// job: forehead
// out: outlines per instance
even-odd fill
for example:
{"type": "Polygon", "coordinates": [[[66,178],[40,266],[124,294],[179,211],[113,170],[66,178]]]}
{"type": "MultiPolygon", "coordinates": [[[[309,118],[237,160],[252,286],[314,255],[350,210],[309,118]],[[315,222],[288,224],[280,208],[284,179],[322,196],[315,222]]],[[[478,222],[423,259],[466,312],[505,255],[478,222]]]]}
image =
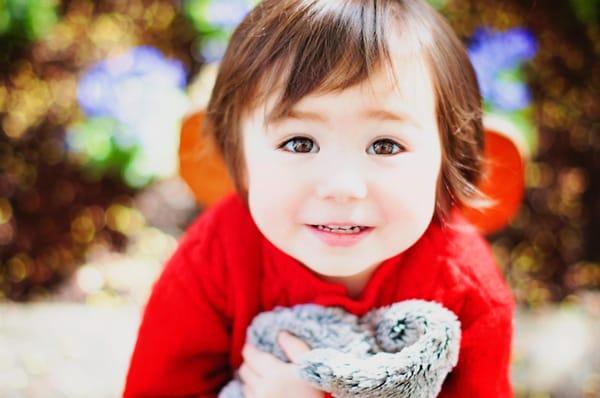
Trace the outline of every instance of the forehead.
{"type": "Polygon", "coordinates": [[[403,46],[402,40],[396,39],[390,46],[390,56],[389,63],[384,63],[361,82],[341,90],[330,91],[318,90],[305,96],[294,102],[283,112],[276,112],[278,103],[282,98],[284,87],[281,80],[255,110],[254,115],[259,115],[265,125],[269,125],[292,119],[326,122],[328,114],[335,115],[336,111],[342,114],[351,110],[356,113],[347,116],[361,116],[381,120],[396,120],[401,121],[435,113],[435,105],[434,84],[427,64],[421,51],[417,51],[413,46],[403,46]]]}

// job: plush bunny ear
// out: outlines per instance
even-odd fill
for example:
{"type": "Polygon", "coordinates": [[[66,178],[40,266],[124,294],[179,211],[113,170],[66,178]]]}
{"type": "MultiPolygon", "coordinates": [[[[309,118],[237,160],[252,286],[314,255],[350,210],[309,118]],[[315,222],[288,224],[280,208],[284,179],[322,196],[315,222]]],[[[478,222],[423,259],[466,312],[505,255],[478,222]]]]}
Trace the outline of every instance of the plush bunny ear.
{"type": "Polygon", "coordinates": [[[447,375],[457,363],[460,344],[460,324],[455,314],[437,303],[420,300],[409,300],[372,311],[361,319],[360,323],[370,329],[375,336],[380,351],[373,355],[359,356],[330,349],[314,350],[306,354],[300,364],[302,377],[316,386],[331,393],[336,397],[393,397],[432,398],[437,396],[447,375]]]}
{"type": "MultiPolygon", "coordinates": [[[[418,342],[423,342],[428,335],[430,339],[439,335],[447,341],[460,340],[460,322],[455,314],[437,302],[414,299],[404,301],[385,307],[374,309],[361,318],[360,323],[367,326],[372,332],[381,350],[388,352],[398,352],[405,348],[418,342]]],[[[451,362],[456,362],[458,358],[458,350],[446,350],[446,354],[451,362]]]]}
{"type": "Polygon", "coordinates": [[[254,318],[247,332],[247,341],[263,351],[271,353],[283,361],[290,362],[277,343],[277,336],[280,331],[286,331],[296,336],[309,345],[312,349],[329,347],[345,352],[351,351],[356,353],[362,350],[364,351],[375,345],[374,336],[359,325],[358,318],[340,308],[334,307],[325,307],[314,304],[301,304],[290,308],[282,307],[277,307],[272,311],[261,313],[254,318]],[[356,343],[363,340],[363,344],[356,343]]]}

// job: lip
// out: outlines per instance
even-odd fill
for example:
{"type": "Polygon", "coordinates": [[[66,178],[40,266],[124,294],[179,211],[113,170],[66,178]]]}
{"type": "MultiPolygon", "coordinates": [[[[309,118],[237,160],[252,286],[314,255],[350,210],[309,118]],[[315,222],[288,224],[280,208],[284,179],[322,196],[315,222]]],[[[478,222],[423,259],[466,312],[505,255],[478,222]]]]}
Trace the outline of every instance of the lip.
{"type": "MultiPolygon", "coordinates": [[[[360,232],[355,234],[342,234],[324,231],[310,225],[306,224],[305,226],[317,236],[321,241],[330,246],[341,247],[349,247],[354,245],[367,236],[374,228],[372,227],[368,227],[360,232]]],[[[333,223],[329,223],[326,225],[348,225],[350,224],[333,223]]]]}
{"type": "Polygon", "coordinates": [[[330,222],[319,223],[311,224],[307,224],[310,225],[323,225],[342,226],[355,226],[357,225],[366,227],[370,227],[372,226],[365,225],[352,221],[347,221],[339,222],[334,221],[330,222]]]}

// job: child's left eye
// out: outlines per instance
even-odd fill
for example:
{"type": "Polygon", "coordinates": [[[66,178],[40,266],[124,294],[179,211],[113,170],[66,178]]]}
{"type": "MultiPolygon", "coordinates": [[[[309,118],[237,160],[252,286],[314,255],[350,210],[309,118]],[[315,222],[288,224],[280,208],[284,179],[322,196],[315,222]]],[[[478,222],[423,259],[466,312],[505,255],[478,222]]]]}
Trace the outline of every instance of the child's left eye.
{"type": "Polygon", "coordinates": [[[391,155],[394,155],[398,153],[407,150],[403,146],[390,139],[381,139],[374,142],[369,148],[375,148],[374,151],[367,152],[370,154],[391,155]],[[394,148],[398,148],[398,150],[394,151],[394,148]]]}

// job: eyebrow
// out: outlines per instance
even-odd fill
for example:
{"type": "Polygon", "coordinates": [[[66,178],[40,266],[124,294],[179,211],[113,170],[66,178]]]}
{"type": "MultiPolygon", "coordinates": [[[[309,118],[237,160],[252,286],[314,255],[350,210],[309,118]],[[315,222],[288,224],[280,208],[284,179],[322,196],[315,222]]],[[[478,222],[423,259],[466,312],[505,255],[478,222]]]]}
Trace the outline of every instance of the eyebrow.
{"type": "MultiPolygon", "coordinates": [[[[399,122],[412,121],[412,118],[405,113],[397,113],[384,109],[367,109],[361,113],[367,118],[382,121],[397,121],[399,122]]],[[[275,123],[287,119],[306,120],[310,120],[323,123],[327,123],[327,118],[323,115],[317,112],[303,111],[295,109],[291,109],[287,114],[270,120],[275,123]]]]}

